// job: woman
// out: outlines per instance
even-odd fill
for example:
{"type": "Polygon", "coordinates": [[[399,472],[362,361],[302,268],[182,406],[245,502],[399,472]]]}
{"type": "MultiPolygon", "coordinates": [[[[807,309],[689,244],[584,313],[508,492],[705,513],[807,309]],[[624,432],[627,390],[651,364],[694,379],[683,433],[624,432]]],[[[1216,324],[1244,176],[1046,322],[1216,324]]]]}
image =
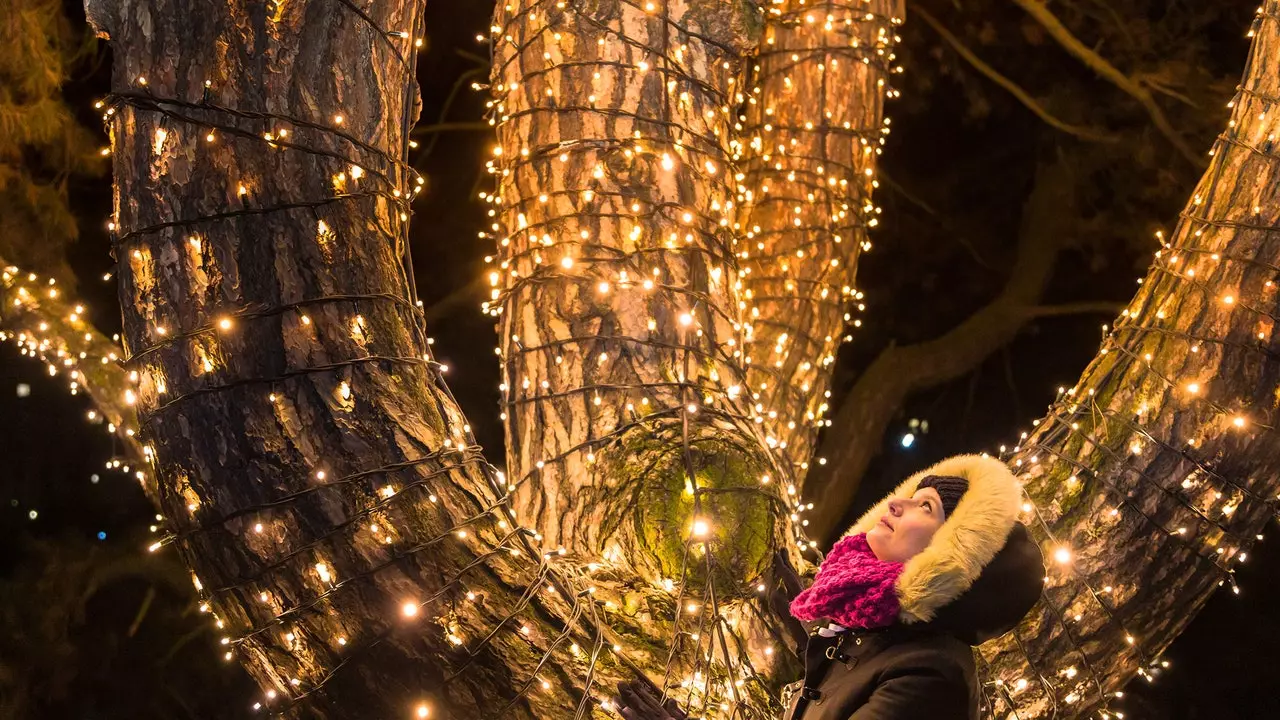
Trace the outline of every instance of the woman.
{"type": "MultiPolygon", "coordinates": [[[[1040,596],[1044,571],[1040,550],[1016,518],[1021,503],[1019,482],[1002,462],[990,457],[965,455],[949,458],[905,480],[890,495],[862,516],[826,556],[811,586],[790,602],[791,615],[808,625],[804,679],[786,688],[783,720],[977,720],[980,691],[971,647],[1004,633],[1017,624],[1040,596]]],[[[621,714],[629,720],[677,720],[684,717],[673,705],[659,706],[651,690],[636,682],[621,685],[621,714]]]]}

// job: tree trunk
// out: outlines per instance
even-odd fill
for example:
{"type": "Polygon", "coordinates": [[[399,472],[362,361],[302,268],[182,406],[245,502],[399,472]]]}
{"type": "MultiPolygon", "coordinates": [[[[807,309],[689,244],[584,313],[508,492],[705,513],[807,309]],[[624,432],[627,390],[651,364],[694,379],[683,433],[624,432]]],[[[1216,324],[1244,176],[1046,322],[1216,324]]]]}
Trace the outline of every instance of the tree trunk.
{"type": "Polygon", "coordinates": [[[747,314],[747,380],[756,409],[766,415],[767,441],[797,476],[804,478],[813,454],[815,436],[825,420],[836,353],[861,296],[853,286],[859,251],[870,246],[867,231],[876,224],[879,210],[872,202],[875,162],[888,131],[882,107],[893,66],[897,26],[903,20],[904,0],[835,0],[816,7],[801,0],[769,5],[764,39],[756,65],[756,85],[745,108],[741,168],[744,176],[737,224],[744,237],[742,253],[747,314]]]}
{"type": "MultiPolygon", "coordinates": [[[[657,571],[667,578],[679,572],[694,505],[708,501],[698,493],[672,505],[661,496],[683,497],[688,469],[702,482],[743,489],[742,502],[759,504],[760,476],[770,473],[751,418],[739,407],[741,342],[732,216],[734,199],[729,160],[729,105],[737,88],[742,52],[751,46],[752,7],[709,0],[641,5],[607,0],[558,10],[531,3],[500,4],[495,17],[494,88],[500,147],[491,168],[498,176],[498,192],[490,198],[502,222],[492,312],[498,317],[509,469],[521,518],[540,528],[548,545],[591,556],[659,554],[657,571]],[[643,537],[641,523],[659,531],[657,537],[643,537]],[[724,470],[716,481],[709,477],[716,465],[724,470]]],[[[757,574],[776,533],[767,521],[748,525],[760,547],[736,573],[741,582],[757,574]]]]}
{"type": "Polygon", "coordinates": [[[537,556],[507,516],[503,496],[429,355],[404,263],[408,210],[416,179],[405,163],[409,128],[416,117],[415,39],[422,36],[422,4],[406,0],[358,4],[320,0],[275,3],[168,0],[140,3],[88,4],[90,20],[115,46],[113,96],[107,108],[116,183],[115,225],[127,368],[138,373],[137,397],[143,437],[155,451],[160,504],[170,536],[225,635],[227,658],[238,657],[263,686],[262,706],[278,713],[320,718],[410,717],[423,704],[433,717],[568,717],[585,711],[603,636],[593,631],[595,607],[537,556]]]}
{"type": "Polygon", "coordinates": [[[731,105],[740,102],[742,54],[754,47],[761,24],[754,5],[718,0],[636,3],[603,0],[577,4],[499,3],[494,20],[493,114],[500,141],[490,165],[498,190],[485,198],[493,205],[497,245],[490,310],[498,319],[509,480],[520,520],[539,529],[547,551],[559,550],[596,577],[601,594],[634,604],[638,588],[652,609],[650,621],[628,623],[636,662],[667,686],[683,685],[692,710],[724,702],[730,715],[767,718],[779,678],[797,671],[771,648],[781,631],[758,590],[776,549],[789,546],[782,482],[752,411],[742,405],[742,323],[733,224],[736,182],[730,165],[731,105]]]}
{"type": "Polygon", "coordinates": [[[1275,513],[1280,484],[1276,389],[1280,376],[1274,320],[1280,305],[1275,279],[1280,262],[1280,174],[1274,156],[1275,98],[1280,95],[1280,3],[1268,0],[1255,21],[1253,48],[1229,126],[1214,145],[1211,164],[1136,295],[1077,384],[1064,393],[1011,457],[1023,475],[1031,502],[1023,519],[1041,542],[1049,568],[1042,602],[1015,631],[982,647],[998,717],[1075,717],[1116,705],[1112,694],[1136,673],[1158,674],[1161,654],[1231,572],[1275,513]]]}

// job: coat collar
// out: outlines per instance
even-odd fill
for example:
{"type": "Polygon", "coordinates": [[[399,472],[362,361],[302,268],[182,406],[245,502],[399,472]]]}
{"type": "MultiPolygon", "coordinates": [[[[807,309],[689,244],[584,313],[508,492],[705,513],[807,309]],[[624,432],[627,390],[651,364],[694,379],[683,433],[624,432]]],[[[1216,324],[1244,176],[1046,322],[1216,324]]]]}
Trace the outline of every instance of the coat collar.
{"type": "Polygon", "coordinates": [[[930,475],[960,476],[969,481],[969,487],[952,514],[937,531],[928,547],[907,562],[895,585],[901,608],[898,619],[907,624],[931,621],[938,611],[964,594],[1004,545],[1016,521],[1021,498],[1021,485],[1004,463],[990,456],[971,454],[951,457],[913,475],[899,485],[891,494],[869,510],[847,531],[846,535],[868,532],[887,511],[891,498],[912,496],[921,480],[930,475]]]}

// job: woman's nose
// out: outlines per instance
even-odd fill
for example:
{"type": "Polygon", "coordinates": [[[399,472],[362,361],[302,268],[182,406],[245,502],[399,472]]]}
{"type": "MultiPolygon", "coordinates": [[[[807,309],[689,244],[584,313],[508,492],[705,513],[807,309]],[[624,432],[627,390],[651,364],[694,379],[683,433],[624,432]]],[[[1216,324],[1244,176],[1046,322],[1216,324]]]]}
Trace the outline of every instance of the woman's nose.
{"type": "Polygon", "coordinates": [[[888,509],[894,516],[900,516],[903,511],[902,501],[897,498],[889,500],[888,509]]]}

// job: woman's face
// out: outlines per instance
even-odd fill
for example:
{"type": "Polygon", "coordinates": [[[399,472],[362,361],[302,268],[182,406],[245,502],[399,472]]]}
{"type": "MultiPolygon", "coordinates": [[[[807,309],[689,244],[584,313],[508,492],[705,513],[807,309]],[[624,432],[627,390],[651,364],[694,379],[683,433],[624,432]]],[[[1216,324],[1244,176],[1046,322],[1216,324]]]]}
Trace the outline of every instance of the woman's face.
{"type": "Polygon", "coordinates": [[[894,498],[890,500],[887,511],[867,534],[868,545],[879,560],[887,562],[905,562],[925,549],[945,519],[941,499],[936,490],[932,487],[919,489],[911,498],[894,498]]]}

